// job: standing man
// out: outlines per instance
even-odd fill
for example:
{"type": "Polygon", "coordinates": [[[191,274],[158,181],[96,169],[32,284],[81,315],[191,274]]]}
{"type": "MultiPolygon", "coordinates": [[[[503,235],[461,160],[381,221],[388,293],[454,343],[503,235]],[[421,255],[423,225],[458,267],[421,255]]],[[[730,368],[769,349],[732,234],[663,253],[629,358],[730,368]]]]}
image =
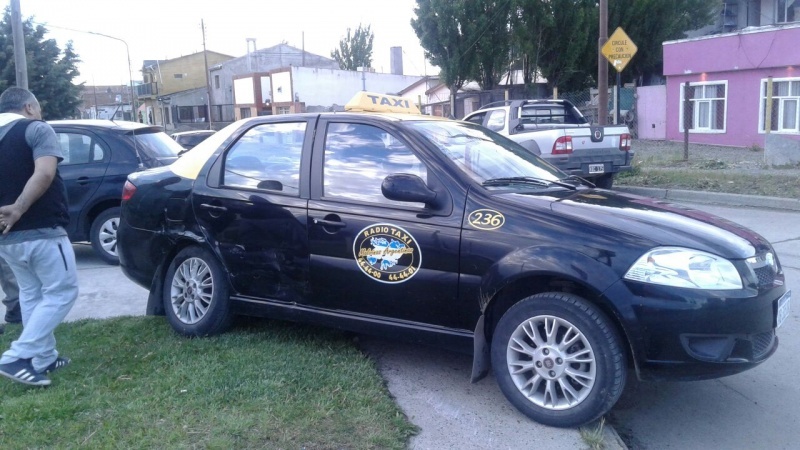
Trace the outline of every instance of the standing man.
{"type": "Polygon", "coordinates": [[[75,256],[64,227],[68,222],[65,188],[57,169],[62,153],[54,130],[42,120],[40,103],[29,90],[11,86],[0,97],[0,206],[0,257],[6,261],[14,272],[19,286],[23,328],[20,336],[0,358],[0,374],[23,384],[45,386],[50,384],[48,373],[66,366],[71,360],[58,356],[54,331],[73,306],[78,294],[75,256]]]}

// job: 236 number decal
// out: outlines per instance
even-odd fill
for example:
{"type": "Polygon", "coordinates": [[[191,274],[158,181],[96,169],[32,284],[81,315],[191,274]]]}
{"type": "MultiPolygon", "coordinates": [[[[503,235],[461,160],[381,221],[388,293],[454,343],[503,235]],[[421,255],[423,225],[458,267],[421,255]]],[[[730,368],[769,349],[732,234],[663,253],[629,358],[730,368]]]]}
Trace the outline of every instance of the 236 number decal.
{"type": "Polygon", "coordinates": [[[467,221],[474,227],[483,230],[492,230],[497,229],[503,226],[505,222],[503,214],[497,211],[488,209],[481,209],[471,212],[467,221]]]}

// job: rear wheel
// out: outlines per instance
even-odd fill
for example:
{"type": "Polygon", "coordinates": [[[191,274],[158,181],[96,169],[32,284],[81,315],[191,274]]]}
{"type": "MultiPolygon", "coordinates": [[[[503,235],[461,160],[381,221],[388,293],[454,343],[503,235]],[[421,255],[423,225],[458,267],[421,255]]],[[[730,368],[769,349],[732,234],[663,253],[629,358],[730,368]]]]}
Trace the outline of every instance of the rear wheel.
{"type": "Polygon", "coordinates": [[[200,247],[192,246],[181,250],[172,261],[168,269],[163,287],[163,297],[165,314],[172,327],[179,333],[186,336],[206,336],[218,334],[225,331],[231,324],[233,317],[230,306],[229,288],[225,273],[214,255],[200,247]]]}
{"type": "Polygon", "coordinates": [[[120,217],[120,207],[113,207],[104,211],[95,218],[90,229],[90,241],[93,248],[100,258],[109,264],[115,265],[120,263],[117,253],[117,233],[120,217]]]}
{"type": "Polygon", "coordinates": [[[626,377],[625,360],[619,338],[609,321],[601,311],[581,297],[570,294],[552,292],[535,295],[522,300],[507,311],[499,321],[493,336],[491,347],[492,367],[500,389],[512,404],[531,419],[550,426],[567,427],[578,426],[595,420],[610,410],[623,391],[626,377]]]}

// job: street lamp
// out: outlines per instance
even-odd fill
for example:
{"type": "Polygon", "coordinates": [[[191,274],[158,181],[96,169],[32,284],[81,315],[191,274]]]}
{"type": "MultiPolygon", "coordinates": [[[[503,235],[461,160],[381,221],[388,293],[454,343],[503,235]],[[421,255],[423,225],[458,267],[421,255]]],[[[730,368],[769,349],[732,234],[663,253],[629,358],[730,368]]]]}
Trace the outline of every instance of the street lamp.
{"type": "Polygon", "coordinates": [[[135,122],[136,108],[136,104],[134,94],[134,90],[132,77],[131,64],[129,49],[127,42],[120,38],[119,38],[101,33],[91,31],[87,31],[87,33],[95,35],[101,36],[119,41],[125,45],[126,49],[128,63],[131,98],[131,105],[132,109],[131,114],[131,120],[135,122]]]}

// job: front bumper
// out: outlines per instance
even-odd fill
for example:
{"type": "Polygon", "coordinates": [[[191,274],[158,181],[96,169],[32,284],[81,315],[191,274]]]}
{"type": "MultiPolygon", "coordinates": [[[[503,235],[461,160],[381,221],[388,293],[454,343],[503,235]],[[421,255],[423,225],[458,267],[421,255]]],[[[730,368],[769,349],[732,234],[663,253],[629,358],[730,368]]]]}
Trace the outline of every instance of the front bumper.
{"type": "Polygon", "coordinates": [[[708,291],[672,288],[625,281],[616,282],[606,293],[609,299],[631,299],[619,310],[625,331],[629,339],[638,376],[643,380],[697,380],[715,378],[731,375],[753,368],[771,356],[777,348],[776,321],[779,298],[788,295],[781,276],[769,289],[746,289],[735,291],[708,291]]]}

